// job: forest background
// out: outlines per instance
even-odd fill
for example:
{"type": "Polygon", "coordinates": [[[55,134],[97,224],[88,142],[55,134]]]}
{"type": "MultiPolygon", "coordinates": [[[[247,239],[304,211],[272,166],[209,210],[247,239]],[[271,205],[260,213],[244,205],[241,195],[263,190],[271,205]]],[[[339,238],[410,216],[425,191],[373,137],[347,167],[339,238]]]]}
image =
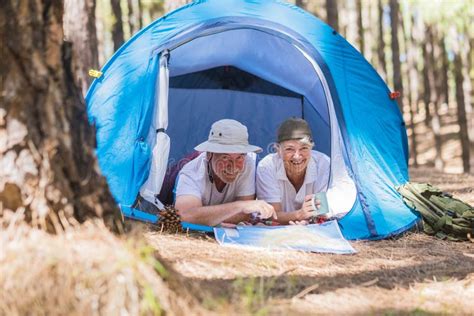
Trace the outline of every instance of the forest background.
{"type": "MultiPolygon", "coordinates": [[[[471,314],[474,295],[474,256],[471,242],[455,243],[420,234],[410,234],[393,239],[376,242],[352,242],[358,252],[356,256],[340,256],[284,251],[227,249],[208,237],[169,234],[123,219],[98,168],[94,152],[95,134],[88,124],[83,98],[91,82],[89,69],[99,69],[127,39],[154,20],[189,1],[99,0],[38,0],[2,0],[0,13],[0,314],[177,314],[206,314],[210,312],[242,314],[309,314],[315,311],[328,314],[471,314]]],[[[470,203],[474,201],[473,150],[474,119],[473,112],[474,5],[472,0],[298,0],[296,4],[326,21],[356,47],[375,68],[391,90],[400,92],[398,101],[404,117],[410,142],[410,175],[414,181],[430,182],[470,203]]]]}
{"type": "MultiPolygon", "coordinates": [[[[328,23],[358,49],[377,71],[391,90],[400,92],[399,103],[407,128],[410,150],[410,165],[433,167],[440,171],[451,173],[471,172],[473,168],[474,144],[473,84],[474,76],[474,5],[472,0],[297,0],[293,2],[328,23]]],[[[84,94],[91,80],[87,74],[89,68],[100,68],[123,43],[143,27],[170,11],[192,1],[186,0],[88,0],[80,1],[66,0],[65,15],[65,37],[75,43],[86,38],[87,45],[76,49],[82,53],[76,55],[83,70],[77,73],[82,79],[82,89],[84,94]],[[88,16],[81,22],[76,19],[78,11],[88,16]]]]}

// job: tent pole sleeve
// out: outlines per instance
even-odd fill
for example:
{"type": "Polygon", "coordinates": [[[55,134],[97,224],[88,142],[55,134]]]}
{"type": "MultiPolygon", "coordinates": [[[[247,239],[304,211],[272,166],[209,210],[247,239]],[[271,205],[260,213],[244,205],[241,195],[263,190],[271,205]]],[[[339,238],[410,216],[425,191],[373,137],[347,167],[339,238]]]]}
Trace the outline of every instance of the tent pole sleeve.
{"type": "Polygon", "coordinates": [[[155,100],[155,107],[153,120],[153,124],[156,134],[155,143],[152,152],[150,172],[148,178],[140,190],[141,196],[159,208],[163,208],[163,204],[157,198],[161,190],[166,173],[170,147],[170,140],[166,132],[168,125],[168,105],[169,83],[169,70],[168,66],[169,54],[169,50],[165,50],[160,54],[158,78],[155,89],[159,96],[155,100]]]}

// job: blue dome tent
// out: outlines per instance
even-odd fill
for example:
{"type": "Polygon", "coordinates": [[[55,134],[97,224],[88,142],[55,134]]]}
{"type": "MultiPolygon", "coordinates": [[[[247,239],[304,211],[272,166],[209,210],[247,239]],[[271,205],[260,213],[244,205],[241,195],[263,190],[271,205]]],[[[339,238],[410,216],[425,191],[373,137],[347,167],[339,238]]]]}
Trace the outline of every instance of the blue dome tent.
{"type": "Polygon", "coordinates": [[[218,119],[229,118],[238,120],[248,127],[251,142],[269,151],[279,124],[286,118],[293,116],[305,118],[311,126],[318,150],[331,157],[331,173],[327,199],[334,210],[349,212],[339,222],[343,235],[349,239],[379,239],[388,237],[409,229],[419,220],[403,202],[395,187],[408,181],[408,154],[406,130],[396,102],[390,99],[388,87],[364,57],[328,25],[296,6],[277,0],[198,0],[166,15],[142,30],[122,46],[102,69],[103,75],[94,81],[86,98],[88,114],[97,131],[97,154],[101,170],[107,179],[111,191],[126,217],[156,222],[156,216],[131,208],[138,193],[151,202],[160,205],[156,197],[160,190],[169,164],[177,163],[193,150],[194,146],[206,139],[211,124],[218,119]]]}

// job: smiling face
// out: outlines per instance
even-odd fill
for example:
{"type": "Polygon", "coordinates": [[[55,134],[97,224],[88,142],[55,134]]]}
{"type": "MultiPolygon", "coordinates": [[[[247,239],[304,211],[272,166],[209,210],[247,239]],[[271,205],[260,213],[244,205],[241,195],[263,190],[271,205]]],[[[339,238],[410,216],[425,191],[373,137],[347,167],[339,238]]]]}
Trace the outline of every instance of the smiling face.
{"type": "Polygon", "coordinates": [[[225,183],[231,183],[236,180],[239,174],[243,172],[245,165],[245,160],[246,154],[229,154],[213,153],[210,159],[211,166],[213,171],[215,175],[221,179],[225,183]]]}
{"type": "Polygon", "coordinates": [[[309,140],[289,140],[281,142],[277,145],[279,155],[282,158],[287,175],[301,175],[305,173],[308,164],[311,158],[311,152],[313,145],[309,140]]]}

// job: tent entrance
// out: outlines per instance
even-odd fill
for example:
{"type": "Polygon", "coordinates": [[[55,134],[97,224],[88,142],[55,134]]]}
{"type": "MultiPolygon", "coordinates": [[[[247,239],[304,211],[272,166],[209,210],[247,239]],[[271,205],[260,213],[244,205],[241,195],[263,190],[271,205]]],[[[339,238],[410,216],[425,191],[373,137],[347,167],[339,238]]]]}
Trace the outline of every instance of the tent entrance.
{"type": "Polygon", "coordinates": [[[197,36],[172,49],[169,56],[169,91],[168,106],[169,124],[166,131],[171,140],[170,157],[169,164],[176,163],[198,144],[207,138],[211,124],[221,118],[232,118],[240,121],[249,128],[250,141],[264,149],[262,156],[272,151],[277,127],[282,121],[291,116],[304,117],[311,126],[317,149],[331,157],[331,174],[328,193],[329,202],[340,212],[349,212],[356,200],[356,188],[346,166],[344,146],[329,88],[320,68],[312,57],[292,42],[258,29],[241,28],[197,36]]]}
{"type": "Polygon", "coordinates": [[[304,117],[304,97],[301,95],[233,66],[222,66],[193,73],[170,77],[169,101],[169,127],[167,133],[172,138],[171,146],[169,158],[170,165],[176,162],[191,152],[196,145],[207,139],[210,127],[215,121],[225,118],[235,119],[248,127],[250,142],[265,149],[260,158],[273,150],[272,146],[276,139],[276,131],[279,124],[289,117],[304,117]],[[184,130],[182,126],[188,127],[184,130]]]}

